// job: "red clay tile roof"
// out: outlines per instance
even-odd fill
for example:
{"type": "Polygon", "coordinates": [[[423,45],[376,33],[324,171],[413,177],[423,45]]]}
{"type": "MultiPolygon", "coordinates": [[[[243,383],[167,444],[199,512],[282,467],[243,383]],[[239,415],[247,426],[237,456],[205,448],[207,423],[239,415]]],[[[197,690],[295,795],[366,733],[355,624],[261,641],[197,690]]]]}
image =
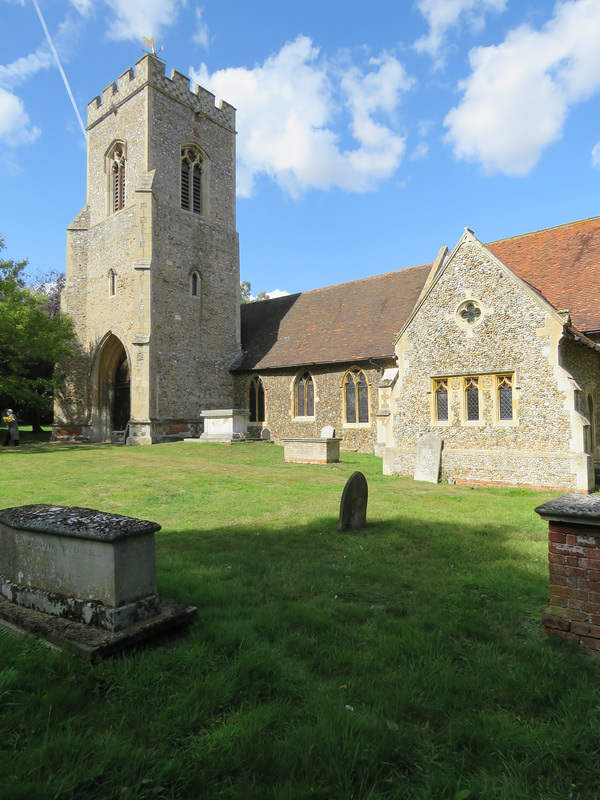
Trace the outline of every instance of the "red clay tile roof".
{"type": "Polygon", "coordinates": [[[389,358],[394,356],[394,336],[407,319],[418,299],[432,265],[424,265],[274,299],[241,305],[242,346],[247,353],[237,370],[253,370],[314,364],[357,361],[372,358],[389,358]]]}
{"type": "MultiPolygon", "coordinates": [[[[266,301],[242,305],[242,348],[248,352],[237,370],[252,370],[315,364],[357,361],[372,358],[394,357],[394,335],[405,323],[418,299],[432,265],[424,265],[266,301]]],[[[569,309],[573,326],[584,332],[600,331],[600,216],[544,230],[493,242],[486,245],[492,253],[558,310],[569,309]]]]}
{"type": "Polygon", "coordinates": [[[569,310],[573,324],[584,332],[600,331],[600,216],[487,244],[488,249],[522,279],[529,284],[558,310],[569,310]]]}

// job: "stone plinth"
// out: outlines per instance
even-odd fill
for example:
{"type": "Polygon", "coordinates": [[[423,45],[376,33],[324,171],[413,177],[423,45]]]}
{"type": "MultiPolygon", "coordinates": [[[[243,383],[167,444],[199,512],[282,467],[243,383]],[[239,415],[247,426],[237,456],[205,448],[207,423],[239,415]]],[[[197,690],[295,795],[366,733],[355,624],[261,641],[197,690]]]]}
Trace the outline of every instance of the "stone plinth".
{"type": "Polygon", "coordinates": [[[298,463],[321,464],[335,462],[339,461],[340,445],[340,438],[295,438],[290,437],[281,439],[284,445],[284,461],[289,462],[298,463]]]}
{"type": "Polygon", "coordinates": [[[545,632],[551,635],[560,636],[587,648],[596,656],[600,658],[600,497],[570,494],[551,501],[535,509],[541,517],[549,522],[549,567],[550,605],[542,615],[545,632]]]}
{"type": "Polygon", "coordinates": [[[204,432],[197,441],[202,442],[213,442],[230,444],[246,440],[248,420],[251,413],[246,409],[220,409],[218,410],[210,410],[202,412],[201,417],[204,421],[204,432]]]}
{"type": "Polygon", "coordinates": [[[24,607],[113,631],[118,631],[156,614],[160,606],[160,599],[156,587],[155,534],[161,527],[156,523],[84,508],[34,505],[0,510],[0,594],[12,602],[24,607]]]}

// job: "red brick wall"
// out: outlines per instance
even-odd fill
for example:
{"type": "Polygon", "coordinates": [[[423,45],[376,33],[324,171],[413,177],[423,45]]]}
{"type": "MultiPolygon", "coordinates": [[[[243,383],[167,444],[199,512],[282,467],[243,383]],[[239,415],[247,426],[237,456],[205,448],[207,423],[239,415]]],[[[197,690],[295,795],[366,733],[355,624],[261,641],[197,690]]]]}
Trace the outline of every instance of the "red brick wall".
{"type": "Polygon", "coordinates": [[[542,617],[546,634],[561,636],[569,640],[574,641],[596,653],[600,658],[600,527],[591,525],[549,521],[549,565],[550,605],[542,617]]]}

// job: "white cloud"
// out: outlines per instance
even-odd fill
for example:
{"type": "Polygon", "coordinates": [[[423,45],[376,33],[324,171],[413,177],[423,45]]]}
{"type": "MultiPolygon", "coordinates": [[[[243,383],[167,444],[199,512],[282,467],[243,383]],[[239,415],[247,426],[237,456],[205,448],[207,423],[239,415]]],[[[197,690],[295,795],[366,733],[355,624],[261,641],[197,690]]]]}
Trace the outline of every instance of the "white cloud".
{"type": "Polygon", "coordinates": [[[53,63],[53,58],[49,50],[44,46],[40,46],[35,52],[14,61],[7,65],[0,65],[0,85],[7,87],[12,87],[27,81],[41,70],[51,67],[53,63]]]}
{"type": "Polygon", "coordinates": [[[592,150],[592,164],[595,166],[600,167],[600,142],[598,142],[592,150]]]}
{"type": "Polygon", "coordinates": [[[164,29],[173,24],[176,20],[179,9],[185,0],[106,0],[106,4],[113,10],[114,16],[109,25],[108,34],[110,39],[139,41],[143,37],[149,38],[153,36],[158,41],[164,29]]]}
{"type": "Polygon", "coordinates": [[[429,32],[415,43],[414,47],[419,52],[424,52],[437,59],[440,66],[442,59],[441,54],[447,33],[450,28],[458,26],[463,19],[473,28],[479,29],[483,27],[486,13],[491,12],[499,13],[504,11],[508,0],[417,0],[416,6],[426,20],[429,26],[429,32]]]}
{"type": "Polygon", "coordinates": [[[272,299],[280,297],[288,296],[290,295],[289,291],[276,289],[267,293],[269,298],[272,299]]]}
{"type": "Polygon", "coordinates": [[[541,31],[532,30],[528,25],[523,25],[509,33],[503,43],[496,46],[475,48],[469,55],[472,73],[459,87],[464,93],[461,103],[447,114],[445,121],[448,130],[446,141],[453,146],[455,157],[479,162],[488,173],[502,172],[508,175],[525,175],[536,165],[545,147],[561,138],[564,123],[571,106],[586,99],[600,90],[600,0],[572,0],[556,5],[553,16],[541,31]]]}
{"type": "Polygon", "coordinates": [[[423,159],[421,158],[426,158],[429,152],[429,147],[427,143],[421,140],[417,145],[411,153],[410,152],[409,160],[413,161],[423,159]]]}
{"type": "Polygon", "coordinates": [[[204,22],[203,17],[203,10],[198,7],[195,9],[196,27],[196,32],[192,38],[195,43],[204,48],[208,48],[209,42],[209,29],[207,23],[204,22]]]}
{"type": "Polygon", "coordinates": [[[22,102],[17,96],[0,86],[0,141],[9,146],[14,147],[20,144],[29,144],[39,136],[40,130],[31,124],[22,102]]]}
{"type": "Polygon", "coordinates": [[[220,70],[210,75],[204,63],[198,71],[191,70],[192,78],[238,108],[238,195],[251,196],[256,175],[267,174],[294,197],[311,188],[329,189],[334,186],[351,191],[366,191],[374,188],[378,182],[390,177],[398,167],[405,148],[405,138],[381,120],[382,115],[392,118],[399,105],[401,93],[410,89],[413,83],[395,57],[387,53],[369,61],[364,69],[353,64],[342,73],[324,59],[308,37],[299,36],[296,40],[285,45],[261,66],[220,70]],[[343,149],[339,139],[346,131],[337,132],[333,127],[338,114],[350,115],[348,129],[358,146],[353,149],[343,149]]]}

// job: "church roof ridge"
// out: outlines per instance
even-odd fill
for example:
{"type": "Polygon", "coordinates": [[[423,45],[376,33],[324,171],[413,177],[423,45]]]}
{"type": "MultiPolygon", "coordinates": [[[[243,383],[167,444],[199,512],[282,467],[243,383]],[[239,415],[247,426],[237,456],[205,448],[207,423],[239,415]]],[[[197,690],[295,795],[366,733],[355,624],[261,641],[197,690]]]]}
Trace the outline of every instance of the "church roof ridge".
{"type": "Polygon", "coordinates": [[[561,223],[561,224],[519,234],[490,241],[485,243],[486,247],[520,239],[524,239],[528,237],[545,235],[551,232],[558,231],[562,229],[573,228],[576,226],[592,222],[600,222],[600,216],[594,216],[579,220],[575,220],[568,223],[561,223]]]}

